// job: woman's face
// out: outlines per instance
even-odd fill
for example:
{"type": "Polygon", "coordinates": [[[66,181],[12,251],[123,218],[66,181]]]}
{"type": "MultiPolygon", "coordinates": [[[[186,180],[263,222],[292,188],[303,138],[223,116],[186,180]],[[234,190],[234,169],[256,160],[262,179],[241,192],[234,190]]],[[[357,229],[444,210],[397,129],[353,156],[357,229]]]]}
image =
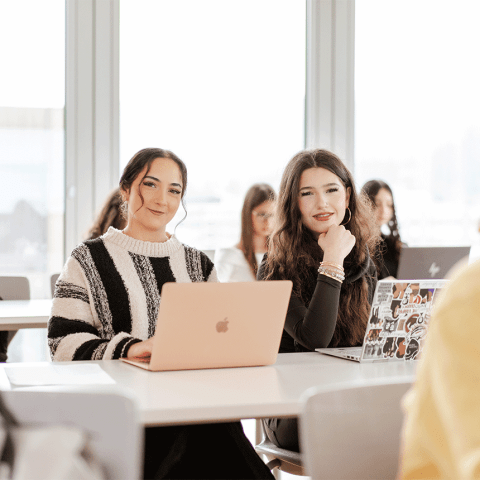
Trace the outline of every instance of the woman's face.
{"type": "Polygon", "coordinates": [[[301,214],[303,224],[317,237],[322,233],[326,233],[332,225],[340,225],[345,217],[346,208],[348,207],[351,191],[350,187],[346,189],[338,176],[328,170],[321,168],[310,168],[301,173],[298,198],[298,204],[301,214]]]}
{"type": "Polygon", "coordinates": [[[174,217],[180,204],[182,196],[182,177],[179,167],[173,160],[166,158],[157,158],[152,163],[147,176],[143,178],[147,171],[148,165],[142,170],[134,181],[129,191],[122,190],[122,196],[128,203],[128,222],[124,232],[139,240],[154,241],[166,241],[165,230],[166,226],[174,217]],[[139,193],[140,191],[144,199],[143,204],[139,193]]]}
{"type": "Polygon", "coordinates": [[[381,188],[375,197],[376,217],[376,222],[378,226],[381,226],[388,223],[392,218],[393,216],[393,200],[392,196],[388,190],[384,188],[381,188]]]}
{"type": "Polygon", "coordinates": [[[257,235],[263,237],[268,237],[272,232],[273,225],[274,205],[274,201],[266,201],[256,207],[252,211],[252,219],[253,231],[254,235],[257,235]]]}

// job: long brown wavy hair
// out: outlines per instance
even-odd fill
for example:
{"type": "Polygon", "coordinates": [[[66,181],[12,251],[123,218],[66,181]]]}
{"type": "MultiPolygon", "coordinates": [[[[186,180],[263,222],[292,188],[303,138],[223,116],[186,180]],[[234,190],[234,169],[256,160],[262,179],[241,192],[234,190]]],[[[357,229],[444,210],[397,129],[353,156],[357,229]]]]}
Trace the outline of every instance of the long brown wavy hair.
{"type": "Polygon", "coordinates": [[[267,201],[274,201],[276,198],[275,192],[271,186],[265,183],[261,183],[252,185],[247,192],[243,204],[241,216],[241,238],[240,242],[246,259],[255,278],[258,268],[258,267],[253,244],[253,239],[254,235],[252,217],[252,211],[257,207],[267,201]]]}
{"type": "MultiPolygon", "coordinates": [[[[293,157],[287,165],[282,177],[277,203],[275,228],[270,240],[264,275],[264,279],[292,279],[294,294],[301,297],[308,306],[313,290],[307,287],[307,281],[313,269],[314,273],[323,257],[323,252],[312,233],[303,224],[299,207],[299,191],[300,177],[305,170],[312,168],[323,168],[333,173],[339,178],[346,189],[350,188],[349,208],[351,212],[350,221],[347,210],[342,224],[356,237],[356,244],[345,260],[344,265],[347,277],[349,271],[360,269],[368,260],[368,252],[374,253],[379,240],[376,230],[370,204],[366,198],[357,194],[352,175],[343,163],[335,154],[323,149],[301,151],[293,157]]],[[[362,343],[369,314],[368,285],[363,274],[359,279],[350,283],[346,281],[342,284],[336,328],[330,346],[335,346],[341,343],[345,345],[356,345],[362,343]]]]}

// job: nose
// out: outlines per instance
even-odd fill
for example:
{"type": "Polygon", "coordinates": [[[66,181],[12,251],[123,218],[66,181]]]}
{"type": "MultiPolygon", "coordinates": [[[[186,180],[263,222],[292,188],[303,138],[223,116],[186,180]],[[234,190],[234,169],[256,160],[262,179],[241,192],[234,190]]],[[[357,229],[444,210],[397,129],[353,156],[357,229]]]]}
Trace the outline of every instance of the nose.
{"type": "Polygon", "coordinates": [[[155,202],[159,205],[165,205],[167,202],[167,192],[163,188],[159,188],[155,197],[155,202]]]}

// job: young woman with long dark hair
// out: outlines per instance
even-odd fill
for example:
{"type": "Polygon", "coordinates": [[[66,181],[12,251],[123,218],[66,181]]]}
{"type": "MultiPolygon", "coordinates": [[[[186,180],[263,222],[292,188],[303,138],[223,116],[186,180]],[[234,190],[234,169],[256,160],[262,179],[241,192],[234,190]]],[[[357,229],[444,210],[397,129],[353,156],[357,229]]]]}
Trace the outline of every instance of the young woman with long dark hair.
{"type": "MultiPolygon", "coordinates": [[[[275,228],[270,239],[267,257],[260,268],[257,278],[261,280],[292,279],[293,288],[280,347],[280,353],[312,351],[317,348],[357,346],[362,344],[377,278],[375,267],[370,256],[375,250],[378,240],[368,201],[361,196],[357,195],[352,175],[338,157],[329,151],[317,149],[298,153],[286,166],[281,182],[277,203],[275,228]]],[[[270,439],[280,447],[298,451],[297,419],[280,419],[274,418],[265,420],[266,432],[270,439]]]]}
{"type": "Polygon", "coordinates": [[[244,199],[241,216],[241,237],[239,242],[236,246],[229,248],[222,248],[216,251],[215,258],[215,265],[217,269],[219,280],[223,282],[248,281],[255,280],[259,264],[267,250],[269,237],[272,231],[273,221],[274,202],[276,197],[274,190],[269,184],[261,183],[250,187],[244,199]]]}
{"type": "Polygon", "coordinates": [[[375,260],[377,264],[378,275],[379,279],[390,277],[396,278],[398,270],[399,260],[402,246],[396,214],[394,201],[392,191],[388,184],[380,180],[369,180],[362,188],[362,193],[367,195],[375,209],[375,214],[376,224],[379,229],[385,225],[388,229],[388,233],[380,232],[382,241],[375,260]]]}
{"type": "MultiPolygon", "coordinates": [[[[81,243],[74,249],[57,281],[48,332],[51,355],[54,361],[116,359],[124,357],[148,359],[151,354],[162,287],[165,282],[194,282],[217,281],[214,265],[205,254],[178,241],[175,236],[166,231],[167,224],[172,220],[184,198],[187,185],[187,170],[184,163],[171,152],[153,147],[138,152],[126,166],[120,181],[120,189],[128,222],[122,232],[112,227],[101,237],[81,243]]],[[[204,425],[145,428],[144,478],[273,478],[245,436],[239,422],[204,425]]]]}

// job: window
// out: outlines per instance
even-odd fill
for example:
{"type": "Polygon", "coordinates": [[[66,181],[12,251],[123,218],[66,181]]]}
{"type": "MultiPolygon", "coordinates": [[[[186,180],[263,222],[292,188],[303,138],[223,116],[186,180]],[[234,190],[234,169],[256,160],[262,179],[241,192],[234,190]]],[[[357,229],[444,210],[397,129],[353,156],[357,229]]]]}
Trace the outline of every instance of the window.
{"type": "MultiPolygon", "coordinates": [[[[221,0],[176,0],[152,1],[120,0],[120,171],[135,152],[143,148],[154,146],[173,151],[187,164],[189,179],[186,198],[188,215],[176,232],[180,240],[197,248],[208,249],[236,244],[239,239],[241,206],[247,189],[255,182],[268,182],[277,190],[284,166],[293,155],[304,147],[305,55],[305,3],[297,0],[278,2],[274,0],[225,1],[221,0]]],[[[185,214],[181,211],[169,227],[170,232],[185,214]]]]}
{"type": "Polygon", "coordinates": [[[474,0],[462,0],[453,3],[434,0],[407,0],[386,2],[382,0],[356,0],[355,117],[355,168],[359,187],[370,178],[379,178],[390,184],[394,193],[402,239],[410,245],[466,245],[478,242],[478,221],[480,217],[480,124],[477,117],[480,107],[480,71],[477,66],[478,48],[480,37],[477,21],[480,15],[480,3],[474,0]]]}
{"type": "Polygon", "coordinates": [[[3,73],[0,80],[0,176],[2,180],[2,200],[0,204],[0,270],[2,275],[27,275],[30,280],[32,298],[48,298],[50,294],[49,274],[60,271],[63,264],[64,162],[64,101],[65,7],[63,1],[51,0],[47,9],[43,3],[32,0],[19,0],[14,2],[3,2],[0,17],[0,43],[9,47],[0,49],[0,61],[3,73]]]}
{"type": "MultiPolygon", "coordinates": [[[[0,81],[0,177],[2,181],[2,191],[0,205],[0,275],[28,276],[32,298],[50,298],[50,275],[62,269],[64,258],[63,246],[64,184],[64,155],[65,3],[60,0],[50,0],[47,8],[44,2],[33,0],[17,0],[13,2],[2,2],[0,10],[0,43],[4,48],[0,48],[0,63],[2,70],[0,81]]],[[[30,360],[43,360],[46,356],[46,335],[44,330],[22,330],[16,336],[9,348],[9,361],[30,360]]]]}

